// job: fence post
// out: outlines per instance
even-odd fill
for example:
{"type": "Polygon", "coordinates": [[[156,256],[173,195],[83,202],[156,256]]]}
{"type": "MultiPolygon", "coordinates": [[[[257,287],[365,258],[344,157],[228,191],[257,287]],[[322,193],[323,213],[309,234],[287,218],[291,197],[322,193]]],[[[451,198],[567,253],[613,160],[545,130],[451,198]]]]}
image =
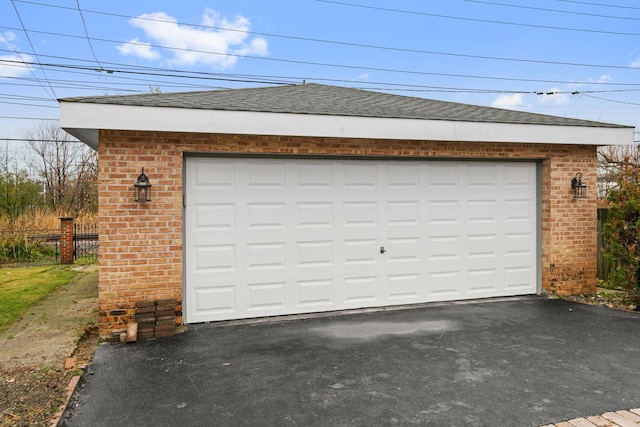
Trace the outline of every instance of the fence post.
{"type": "Polygon", "coordinates": [[[73,233],[73,218],[60,218],[61,222],[60,239],[60,264],[73,264],[73,233]]]}

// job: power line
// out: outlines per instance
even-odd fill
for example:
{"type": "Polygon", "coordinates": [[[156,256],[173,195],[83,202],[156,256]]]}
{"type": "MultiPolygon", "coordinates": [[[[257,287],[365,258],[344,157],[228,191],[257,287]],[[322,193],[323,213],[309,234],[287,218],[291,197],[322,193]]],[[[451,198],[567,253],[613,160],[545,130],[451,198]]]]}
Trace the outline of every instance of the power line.
{"type": "MultiPolygon", "coordinates": [[[[431,75],[445,77],[450,77],[482,79],[509,81],[544,83],[577,84],[588,84],[631,85],[635,86],[638,84],[632,83],[610,83],[578,82],[551,80],[513,78],[504,77],[485,76],[445,73],[424,72],[409,70],[403,70],[361,66],[340,64],[333,64],[277,58],[266,58],[247,55],[242,55],[190,49],[144,44],[145,46],[196,53],[241,57],[268,61],[285,62],[317,66],[360,69],[363,70],[426,75],[431,75]]],[[[103,71],[112,72],[116,70],[105,70],[100,63],[100,68],[84,68],[99,72],[103,71]]],[[[573,64],[544,61],[546,63],[569,65],[596,66],[595,65],[579,64],[573,64]]],[[[123,43],[122,41],[106,39],[94,39],[96,40],[114,43],[123,43]]],[[[54,35],[79,38],[79,36],[68,35],[59,33],[54,33],[54,35]]],[[[613,68],[638,69],[634,67],[605,66],[613,68]]],[[[271,84],[290,84],[291,82],[267,82],[271,84]]],[[[128,42],[135,45],[143,43],[128,42]]],[[[524,62],[530,62],[529,59],[524,62]]],[[[38,33],[40,31],[32,31],[38,33]]]]}
{"type": "Polygon", "coordinates": [[[636,103],[623,101],[609,99],[589,94],[584,94],[584,96],[604,101],[629,105],[640,106],[640,103],[636,103]]]}
{"type": "MultiPolygon", "coordinates": [[[[278,82],[271,80],[264,79],[260,80],[237,78],[206,76],[206,75],[197,76],[185,75],[178,75],[166,73],[158,73],[115,69],[111,67],[107,72],[114,73],[119,73],[139,75],[145,75],[167,77],[175,77],[195,79],[250,83],[271,84],[280,84],[284,85],[291,84],[291,82],[278,82]]],[[[597,93],[616,92],[629,92],[640,91],[640,87],[635,89],[602,90],[582,91],[549,92],[523,91],[510,91],[498,90],[490,91],[484,90],[485,93],[496,92],[501,93],[505,92],[518,93],[555,94],[597,93]]],[[[364,68],[370,70],[377,70],[389,72],[413,74],[440,75],[451,77],[456,75],[403,70],[383,69],[366,67],[359,67],[334,64],[318,64],[320,65],[349,68],[364,68]]],[[[37,63],[36,65],[43,67],[68,69],[77,70],[82,70],[105,71],[94,67],[67,64],[37,63]]],[[[19,61],[7,60],[0,60],[0,63],[15,63],[19,61]]],[[[471,76],[463,76],[469,78],[482,78],[471,76]]],[[[491,78],[489,79],[502,80],[499,78],[491,78]]],[[[455,88],[457,90],[462,91],[465,89],[455,88]]],[[[476,91],[480,89],[472,89],[476,91]]],[[[28,65],[33,63],[26,63],[28,65]]]]}
{"type": "Polygon", "coordinates": [[[30,117],[10,116],[0,116],[0,119],[9,119],[28,120],[35,120],[54,121],[59,121],[59,119],[55,118],[50,118],[34,117],[30,117]]]}
{"type": "Polygon", "coordinates": [[[562,2],[579,4],[597,6],[613,8],[628,9],[636,10],[640,10],[640,7],[626,6],[616,5],[597,3],[580,1],[568,0],[556,0],[562,2]]]}
{"type": "Polygon", "coordinates": [[[378,7],[344,2],[333,0],[314,0],[319,2],[352,7],[397,13],[425,16],[447,19],[467,21],[468,22],[480,22],[485,23],[525,27],[556,30],[605,34],[625,36],[640,36],[640,33],[633,33],[610,31],[562,27],[551,26],[521,23],[475,18],[468,18],[456,16],[406,10],[378,7]]]}
{"type": "MultiPolygon", "coordinates": [[[[83,20],[84,36],[69,35],[36,31],[30,32],[58,35],[62,37],[85,38],[90,45],[94,61],[76,58],[71,60],[97,64],[100,67],[66,68],[71,64],[45,64],[67,73],[90,75],[99,72],[115,71],[111,78],[123,80],[120,84],[130,86],[141,85],[127,80],[142,82],[149,81],[151,85],[168,84],[157,80],[130,77],[130,75],[157,77],[165,77],[172,79],[237,82],[261,84],[288,84],[299,82],[304,78],[308,80],[339,82],[362,86],[381,85],[390,86],[376,89],[390,91],[425,92],[490,93],[559,94],[579,94],[613,92],[613,90],[599,91],[565,91],[545,92],[504,90],[420,85],[408,85],[399,83],[377,82],[355,82],[350,80],[302,77],[215,73],[216,78],[211,78],[212,73],[198,73],[182,70],[170,70],[148,67],[133,67],[125,68],[125,64],[117,64],[118,69],[110,70],[104,69],[114,63],[99,61],[93,50],[92,40],[96,42],[123,43],[122,41],[94,38],[90,37],[83,13],[97,13],[121,17],[128,16],[83,10],[78,0],[76,0],[77,8],[63,8],[79,12],[83,20]],[[139,70],[155,70],[143,72],[139,70]]],[[[638,68],[607,65],[564,63],[555,61],[542,61],[512,58],[504,58],[407,49],[346,42],[337,40],[327,40],[245,31],[193,24],[189,25],[205,28],[284,38],[306,42],[323,43],[363,48],[436,55],[454,56],[467,58],[574,66],[637,70],[638,68]]],[[[299,61],[281,58],[267,58],[252,56],[234,55],[229,56],[244,57],[257,60],[270,60],[280,62],[332,67],[431,75],[446,77],[487,79],[499,81],[507,81],[585,85],[631,86],[638,87],[635,83],[589,82],[573,82],[569,81],[524,79],[492,76],[478,76],[448,73],[432,73],[357,66],[345,64],[332,64],[328,63],[299,61]]],[[[175,49],[189,52],[227,55],[227,53],[201,51],[190,49],[175,49]]],[[[119,90],[116,88],[85,85],[93,90],[119,90]]],[[[11,0],[17,2],[28,3],[52,7],[56,6],[21,0],[11,0]]],[[[68,80],[46,80],[51,85],[59,82],[70,83],[68,80]]],[[[120,83],[104,82],[102,86],[112,86],[120,83]]],[[[184,83],[179,87],[194,87],[197,85],[184,83]]],[[[166,49],[172,48],[156,45],[151,47],[166,49]]],[[[29,31],[23,26],[22,30],[28,36],[29,31]]],[[[46,65],[40,60],[32,64],[46,65]]],[[[128,89],[118,89],[122,91],[136,92],[128,89]]],[[[200,85],[198,87],[210,88],[210,86],[200,85]]],[[[325,0],[325,3],[340,3],[325,0]]],[[[39,59],[48,55],[37,55],[39,59]]],[[[625,91],[637,91],[637,88],[625,91]]],[[[78,85],[73,88],[82,87],[78,85]]]]}
{"type": "Polygon", "coordinates": [[[25,138],[6,138],[0,137],[0,141],[19,142],[27,142],[36,141],[40,142],[61,143],[80,143],[84,144],[81,141],[77,140],[71,140],[49,139],[39,139],[33,138],[29,139],[25,138]]]}
{"type": "MultiPolygon", "coordinates": [[[[14,0],[10,0],[14,9],[18,19],[22,27],[29,44],[34,54],[37,59],[37,53],[27,31],[23,21],[18,10],[14,0]]],[[[54,98],[56,98],[55,92],[50,84],[47,84],[54,98]]],[[[45,72],[42,70],[43,75],[46,81],[48,80],[45,72]]],[[[33,76],[37,79],[37,77],[33,71],[33,70],[29,69],[33,76]]],[[[46,93],[47,89],[43,84],[42,86],[46,93]]],[[[3,33],[3,37],[8,41],[8,40],[3,33]]]]}
{"type": "MultiPolygon", "coordinates": [[[[414,53],[488,60],[558,65],[620,69],[637,69],[637,67],[609,65],[603,64],[589,64],[554,61],[487,56],[434,51],[375,45],[334,40],[321,39],[286,35],[261,32],[239,30],[230,28],[211,26],[189,23],[170,21],[155,18],[141,17],[135,17],[128,15],[118,14],[84,9],[84,12],[129,19],[135,19],[167,23],[174,23],[178,25],[187,25],[196,28],[214,29],[222,31],[237,32],[267,37],[271,37],[302,41],[382,50],[410,53],[414,53]]],[[[11,0],[14,1],[48,7],[52,7],[62,9],[73,9],[68,7],[46,4],[24,0],[11,0]]],[[[81,38],[81,36],[68,35],[64,34],[29,30],[31,32],[69,37],[81,38]]],[[[355,5],[326,0],[315,0],[321,2],[334,3],[366,8],[379,9],[374,7],[359,5],[355,5]]],[[[125,43],[123,41],[93,38],[93,40],[114,43],[125,43]]],[[[382,9],[385,10],[404,12],[403,11],[391,9],[382,9]]],[[[153,46],[168,49],[172,48],[160,46],[153,46]]],[[[16,30],[9,27],[3,27],[10,29],[16,30]]],[[[183,51],[190,51],[188,48],[183,51]]]]}
{"type": "Polygon", "coordinates": [[[475,3],[491,5],[505,7],[517,8],[530,10],[534,10],[566,14],[612,19],[625,20],[640,21],[640,18],[619,16],[615,16],[598,14],[581,12],[570,11],[546,8],[528,6],[518,5],[487,1],[479,0],[466,0],[464,1],[475,3]]]}
{"type": "Polygon", "coordinates": [[[20,105],[25,106],[29,106],[41,108],[53,108],[57,109],[59,107],[57,106],[50,106],[34,104],[25,103],[15,102],[4,101],[3,104],[20,105]]]}
{"type": "Polygon", "coordinates": [[[78,11],[80,15],[82,22],[87,41],[92,55],[97,64],[102,68],[102,65],[101,65],[99,60],[98,60],[93,48],[88,32],[85,19],[80,6],[79,0],[76,0],[77,8],[78,11]]]}

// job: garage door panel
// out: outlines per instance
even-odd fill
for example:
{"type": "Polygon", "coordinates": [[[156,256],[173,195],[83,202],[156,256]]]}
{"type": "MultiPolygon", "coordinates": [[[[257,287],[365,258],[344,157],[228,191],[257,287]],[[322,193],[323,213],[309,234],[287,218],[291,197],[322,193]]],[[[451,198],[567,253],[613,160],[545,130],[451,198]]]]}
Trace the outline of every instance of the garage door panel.
{"type": "Polygon", "coordinates": [[[225,317],[236,312],[236,303],[237,299],[236,295],[237,287],[233,284],[226,286],[218,286],[211,288],[205,287],[199,288],[195,288],[193,292],[193,296],[196,306],[195,312],[200,316],[204,317],[202,321],[208,318],[221,317],[225,317]]]}
{"type": "Polygon", "coordinates": [[[430,271],[428,274],[428,300],[433,301],[454,300],[459,298],[461,293],[462,282],[460,279],[460,273],[456,268],[448,270],[444,269],[437,271],[430,271]]]}
{"type": "Polygon", "coordinates": [[[386,186],[393,190],[394,189],[400,189],[404,190],[411,189],[418,191],[421,184],[421,170],[419,165],[411,164],[398,164],[396,165],[389,165],[386,170],[387,174],[386,186]]]}
{"type": "Polygon", "coordinates": [[[300,241],[296,242],[297,247],[295,252],[297,256],[295,261],[297,269],[306,269],[314,267],[320,267],[322,268],[334,266],[334,260],[335,246],[333,241],[327,240],[310,240],[308,241],[300,241]]]}
{"type": "Polygon", "coordinates": [[[279,162],[264,161],[266,162],[248,162],[244,164],[247,169],[247,178],[246,186],[247,190],[257,190],[261,191],[269,189],[278,189],[282,190],[286,189],[286,164],[279,162]]]}
{"type": "Polygon", "coordinates": [[[295,218],[295,223],[298,228],[328,228],[333,227],[336,220],[334,212],[334,205],[332,202],[324,201],[310,201],[308,202],[300,202],[296,203],[295,218]]]}
{"type": "Polygon", "coordinates": [[[315,309],[319,307],[323,309],[328,309],[334,306],[336,298],[335,285],[333,278],[325,278],[322,279],[297,280],[296,283],[297,292],[296,307],[303,308],[308,308],[315,309]]]}
{"type": "Polygon", "coordinates": [[[247,230],[266,229],[275,229],[284,230],[286,227],[287,214],[286,216],[286,207],[285,203],[267,202],[252,203],[247,203],[246,208],[248,216],[247,230]]]}
{"type": "Polygon", "coordinates": [[[406,237],[390,237],[386,239],[386,244],[384,245],[386,257],[385,258],[387,263],[402,263],[404,269],[406,263],[419,263],[421,250],[420,245],[420,240],[419,236],[413,235],[406,237]]]}
{"type": "Polygon", "coordinates": [[[379,259],[380,250],[378,244],[378,239],[366,238],[364,239],[358,239],[344,240],[344,262],[345,266],[368,264],[377,264],[379,259]]]}
{"type": "Polygon", "coordinates": [[[234,244],[212,244],[208,245],[193,246],[194,268],[196,272],[205,273],[237,272],[236,265],[236,248],[234,244]]]}
{"type": "Polygon", "coordinates": [[[360,227],[364,226],[377,227],[379,224],[378,215],[379,217],[378,204],[376,201],[366,200],[361,201],[353,200],[348,201],[344,201],[342,205],[344,214],[343,219],[344,223],[344,227],[360,227]]]}
{"type": "Polygon", "coordinates": [[[532,280],[535,280],[535,271],[531,266],[525,265],[524,266],[506,267],[505,270],[505,289],[510,292],[516,293],[518,292],[527,291],[532,280]]]}
{"type": "Polygon", "coordinates": [[[386,223],[391,226],[396,225],[418,225],[421,219],[420,212],[420,204],[418,200],[396,200],[387,202],[386,211],[386,223]]]}
{"type": "Polygon", "coordinates": [[[236,208],[235,203],[202,203],[194,206],[194,227],[199,230],[205,231],[212,231],[221,230],[225,231],[234,230],[236,227],[236,208]]]}
{"type": "Polygon", "coordinates": [[[533,255],[535,250],[535,236],[531,233],[505,233],[504,237],[505,245],[505,250],[504,252],[507,257],[520,256],[525,256],[527,259],[533,255]]]}
{"type": "Polygon", "coordinates": [[[535,217],[535,205],[533,200],[529,199],[507,199],[504,203],[504,217],[506,222],[511,222],[515,221],[524,222],[532,222],[535,217]]]}
{"type": "Polygon", "coordinates": [[[473,191],[494,190],[498,185],[498,166],[488,167],[479,163],[476,165],[469,165],[467,172],[467,184],[473,191]]]}
{"type": "Polygon", "coordinates": [[[379,165],[374,162],[354,162],[350,163],[343,163],[344,179],[344,188],[357,190],[359,191],[367,189],[371,190],[378,188],[378,180],[379,176],[378,169],[379,165]]]}
{"type": "Polygon", "coordinates": [[[473,297],[482,297],[477,295],[482,293],[482,296],[497,295],[497,291],[500,281],[499,273],[497,268],[471,268],[467,270],[467,278],[468,282],[467,289],[468,293],[473,297]]]}
{"type": "Polygon", "coordinates": [[[405,273],[391,274],[387,275],[388,288],[387,293],[387,298],[400,304],[409,304],[412,302],[421,302],[424,298],[421,288],[424,283],[424,278],[418,273],[413,274],[404,272],[405,273]]]}
{"type": "Polygon", "coordinates": [[[248,263],[247,270],[252,271],[260,271],[277,269],[284,270],[287,266],[287,250],[285,242],[266,242],[262,243],[249,243],[247,247],[248,263]]]}
{"type": "Polygon", "coordinates": [[[296,178],[295,185],[298,189],[309,190],[313,190],[333,188],[334,184],[335,174],[333,165],[328,162],[310,162],[307,164],[302,164],[297,167],[295,177],[296,178]]]}
{"type": "Polygon", "coordinates": [[[288,306],[287,301],[287,284],[285,280],[269,281],[261,281],[252,283],[247,283],[248,299],[248,304],[247,309],[249,312],[254,311],[270,311],[281,312],[288,306]]]}
{"type": "Polygon", "coordinates": [[[466,216],[469,224],[476,224],[489,223],[496,224],[499,220],[501,204],[496,199],[490,199],[488,200],[470,200],[466,205],[466,216]]]}
{"type": "Polygon", "coordinates": [[[426,204],[428,225],[437,226],[448,224],[458,224],[460,221],[460,204],[458,200],[429,200],[426,204]]]}
{"type": "Polygon", "coordinates": [[[425,161],[211,158],[188,158],[186,166],[185,253],[185,318],[187,323],[422,302],[535,293],[537,276],[536,168],[534,163],[425,161]]]}
{"type": "MultiPolygon", "coordinates": [[[[467,256],[470,260],[475,259],[481,259],[481,262],[486,263],[488,258],[494,259],[498,258],[499,246],[499,237],[494,233],[490,233],[486,234],[474,234],[468,236],[467,245],[467,256]]],[[[479,230],[474,230],[475,231],[481,231],[479,230]]]]}
{"type": "Polygon", "coordinates": [[[450,191],[458,187],[460,182],[459,176],[460,176],[459,166],[451,163],[442,163],[438,164],[431,164],[427,169],[427,187],[432,191],[450,191]]]}
{"type": "Polygon", "coordinates": [[[344,302],[345,308],[350,308],[355,305],[360,306],[361,303],[379,303],[378,280],[378,276],[373,275],[352,276],[344,278],[345,295],[344,302]]]}

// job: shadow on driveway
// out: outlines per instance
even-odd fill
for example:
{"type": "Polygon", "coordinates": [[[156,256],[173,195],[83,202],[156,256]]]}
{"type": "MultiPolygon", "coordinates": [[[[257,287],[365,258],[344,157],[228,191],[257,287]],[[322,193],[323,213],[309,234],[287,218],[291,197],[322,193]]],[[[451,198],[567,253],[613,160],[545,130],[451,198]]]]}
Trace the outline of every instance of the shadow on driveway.
{"type": "Polygon", "coordinates": [[[572,418],[640,406],[640,314],[537,297],[471,303],[435,304],[427,307],[300,320],[246,324],[191,325],[188,332],[170,338],[125,345],[101,345],[75,394],[62,425],[75,426],[153,425],[158,426],[388,426],[392,425],[477,426],[538,426],[572,418]]]}

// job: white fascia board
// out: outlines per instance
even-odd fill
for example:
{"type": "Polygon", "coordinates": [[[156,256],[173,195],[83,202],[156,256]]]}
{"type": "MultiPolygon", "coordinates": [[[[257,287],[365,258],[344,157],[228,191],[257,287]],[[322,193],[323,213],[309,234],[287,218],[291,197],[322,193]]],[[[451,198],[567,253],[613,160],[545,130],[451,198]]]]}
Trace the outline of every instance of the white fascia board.
{"type": "Polygon", "coordinates": [[[93,147],[97,147],[97,129],[181,132],[189,132],[322,137],[450,141],[565,144],[608,145],[633,145],[633,127],[621,128],[495,123],[343,116],[251,112],[160,107],[148,107],[69,102],[60,101],[61,127],[93,147]]]}

